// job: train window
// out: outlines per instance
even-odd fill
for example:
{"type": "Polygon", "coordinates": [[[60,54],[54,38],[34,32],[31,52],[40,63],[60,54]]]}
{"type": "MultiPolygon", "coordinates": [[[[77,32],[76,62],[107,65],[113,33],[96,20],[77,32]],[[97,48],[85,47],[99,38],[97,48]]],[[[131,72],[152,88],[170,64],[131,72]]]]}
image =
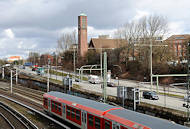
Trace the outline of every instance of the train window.
{"type": "Polygon", "coordinates": [[[65,105],[63,105],[63,112],[65,115],[65,105]]]}
{"type": "Polygon", "coordinates": [[[113,124],[113,129],[119,129],[119,125],[115,124],[113,124]]]}
{"type": "Polygon", "coordinates": [[[75,118],[75,109],[72,108],[72,112],[71,117],[74,118],[75,118]]]}
{"type": "Polygon", "coordinates": [[[58,112],[61,112],[61,104],[58,104],[58,112]]]}
{"type": "Polygon", "coordinates": [[[76,110],[76,120],[80,120],[80,111],[78,110],[76,110]]]}
{"type": "Polygon", "coordinates": [[[100,129],[100,118],[95,117],[95,127],[96,129],[100,129]]]}
{"type": "Polygon", "coordinates": [[[105,122],[105,129],[110,129],[110,126],[111,128],[110,122],[106,121],[105,122]]]}
{"type": "Polygon", "coordinates": [[[48,102],[47,98],[44,98],[44,105],[47,106],[47,102],[48,102]]]}
{"type": "Polygon", "coordinates": [[[86,113],[84,113],[84,122],[87,123],[86,117],[86,113]]]}
{"type": "Polygon", "coordinates": [[[52,100],[52,109],[54,109],[54,102],[52,100]]]}
{"type": "Polygon", "coordinates": [[[54,102],[55,106],[55,110],[57,111],[57,104],[58,103],[54,102]]]}
{"type": "Polygon", "coordinates": [[[93,121],[93,116],[91,115],[89,115],[89,122],[88,120],[89,126],[93,127],[94,126],[93,121]]]}
{"type": "Polygon", "coordinates": [[[121,129],[128,129],[128,128],[121,126],[121,129]]]}
{"type": "Polygon", "coordinates": [[[70,107],[67,106],[67,116],[70,116],[70,107]]]}

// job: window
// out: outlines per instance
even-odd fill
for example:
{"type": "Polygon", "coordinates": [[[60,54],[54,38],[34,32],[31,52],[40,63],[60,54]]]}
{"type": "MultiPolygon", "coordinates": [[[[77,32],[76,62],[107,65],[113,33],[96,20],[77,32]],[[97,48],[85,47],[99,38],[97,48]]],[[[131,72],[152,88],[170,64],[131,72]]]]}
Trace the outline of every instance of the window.
{"type": "Polygon", "coordinates": [[[54,102],[52,100],[52,109],[54,109],[54,102]]]}
{"type": "Polygon", "coordinates": [[[128,128],[121,126],[121,129],[128,129],[128,128]]]}
{"type": "Polygon", "coordinates": [[[115,124],[113,124],[113,129],[119,129],[119,125],[115,124]]]}
{"type": "Polygon", "coordinates": [[[105,122],[105,129],[110,129],[111,125],[110,127],[110,122],[106,121],[105,122]]]}
{"type": "Polygon", "coordinates": [[[73,118],[75,118],[75,111],[72,107],[72,111],[71,116],[73,118]]]}
{"type": "Polygon", "coordinates": [[[48,101],[47,98],[44,98],[44,105],[47,106],[48,105],[48,101]]]}
{"type": "Polygon", "coordinates": [[[58,107],[58,112],[61,112],[61,104],[59,102],[58,107]]]}
{"type": "Polygon", "coordinates": [[[70,107],[67,106],[67,116],[70,116],[70,107]]]}
{"type": "Polygon", "coordinates": [[[65,105],[63,105],[63,112],[65,115],[65,105]]]}
{"type": "Polygon", "coordinates": [[[55,106],[55,110],[57,110],[57,104],[58,103],[54,102],[55,106]]]}
{"type": "Polygon", "coordinates": [[[89,126],[93,127],[93,116],[91,115],[89,115],[89,122],[88,120],[89,126]]]}
{"type": "Polygon", "coordinates": [[[96,129],[100,129],[100,118],[95,117],[95,127],[96,129]]]}
{"type": "Polygon", "coordinates": [[[76,110],[76,120],[80,120],[80,111],[78,110],[76,110]]]}

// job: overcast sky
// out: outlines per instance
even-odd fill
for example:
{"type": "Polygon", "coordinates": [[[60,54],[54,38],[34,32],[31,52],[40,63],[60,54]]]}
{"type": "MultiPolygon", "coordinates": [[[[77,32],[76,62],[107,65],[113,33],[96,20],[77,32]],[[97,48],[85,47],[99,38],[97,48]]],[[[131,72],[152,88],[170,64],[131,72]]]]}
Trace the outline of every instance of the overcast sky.
{"type": "Polygon", "coordinates": [[[190,0],[0,0],[0,58],[2,58],[14,55],[19,55],[25,57],[28,55],[28,51],[37,51],[35,52],[52,51],[50,48],[55,48],[57,45],[57,40],[61,33],[66,32],[70,32],[76,29],[77,31],[78,15],[82,12],[87,13],[88,21],[88,41],[92,37],[96,37],[101,34],[108,34],[112,36],[117,28],[129,21],[140,18],[144,16],[155,15],[153,14],[160,15],[167,17],[170,29],[170,35],[175,34],[190,34],[190,0]]]}

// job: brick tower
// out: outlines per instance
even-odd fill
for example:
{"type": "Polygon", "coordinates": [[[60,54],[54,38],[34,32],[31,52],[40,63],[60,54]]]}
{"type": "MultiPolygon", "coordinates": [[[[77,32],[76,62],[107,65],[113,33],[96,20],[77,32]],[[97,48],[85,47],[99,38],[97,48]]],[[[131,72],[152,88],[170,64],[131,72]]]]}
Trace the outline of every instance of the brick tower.
{"type": "Polygon", "coordinates": [[[81,13],[79,17],[78,15],[78,43],[79,55],[82,57],[86,56],[85,55],[88,50],[87,35],[87,15],[83,13],[81,13]]]}

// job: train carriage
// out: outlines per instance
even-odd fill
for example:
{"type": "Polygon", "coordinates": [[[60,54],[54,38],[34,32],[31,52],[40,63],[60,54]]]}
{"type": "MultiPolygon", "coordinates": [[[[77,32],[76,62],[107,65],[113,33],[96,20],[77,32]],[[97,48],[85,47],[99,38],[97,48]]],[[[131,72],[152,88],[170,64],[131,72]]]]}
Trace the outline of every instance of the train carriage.
{"type": "Polygon", "coordinates": [[[43,97],[44,98],[43,103],[44,110],[71,123],[76,126],[83,129],[152,129],[187,129],[187,127],[169,122],[169,121],[154,117],[144,114],[128,110],[121,107],[118,107],[102,103],[101,103],[91,100],[74,96],[59,92],[51,91],[52,92],[45,93],[43,97]]]}

